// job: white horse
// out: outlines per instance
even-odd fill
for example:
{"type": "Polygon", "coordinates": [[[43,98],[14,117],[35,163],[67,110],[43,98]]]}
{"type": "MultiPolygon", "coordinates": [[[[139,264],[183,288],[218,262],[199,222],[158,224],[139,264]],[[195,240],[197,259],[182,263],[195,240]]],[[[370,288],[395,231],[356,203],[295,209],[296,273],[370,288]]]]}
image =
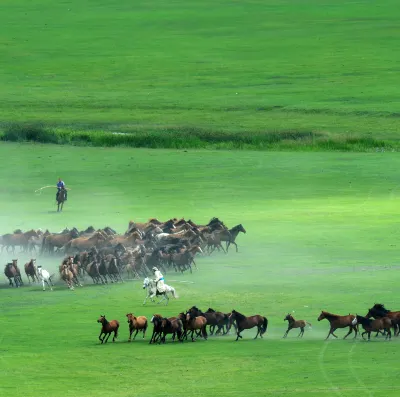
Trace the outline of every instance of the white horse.
{"type": "Polygon", "coordinates": [[[52,277],[47,270],[43,269],[42,266],[38,266],[37,269],[37,274],[39,279],[42,283],[43,287],[43,291],[45,291],[45,283],[49,286],[51,291],[53,290],[52,286],[54,286],[52,282],[51,277],[52,277]]]}
{"type": "Polygon", "coordinates": [[[144,280],[143,285],[143,289],[147,289],[147,295],[142,305],[146,304],[147,299],[150,298],[152,302],[155,302],[154,297],[157,296],[161,296],[162,294],[163,298],[158,302],[158,304],[162,302],[164,300],[166,300],[165,306],[169,303],[169,298],[168,294],[171,294],[175,299],[179,298],[174,288],[165,284],[164,283],[165,291],[166,292],[161,293],[157,290],[155,281],[147,277],[144,280]]]}

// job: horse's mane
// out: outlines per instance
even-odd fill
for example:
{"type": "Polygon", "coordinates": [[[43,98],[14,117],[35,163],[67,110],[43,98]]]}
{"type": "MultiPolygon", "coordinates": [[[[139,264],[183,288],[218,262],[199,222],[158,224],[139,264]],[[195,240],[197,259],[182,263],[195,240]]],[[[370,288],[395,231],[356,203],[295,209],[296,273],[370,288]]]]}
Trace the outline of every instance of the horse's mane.
{"type": "Polygon", "coordinates": [[[215,309],[209,308],[208,309],[206,312],[207,314],[207,312],[211,313],[215,313],[217,311],[213,310],[215,309]]]}
{"type": "Polygon", "coordinates": [[[374,304],[373,308],[377,310],[383,311],[387,313],[391,311],[387,309],[386,309],[384,305],[385,304],[374,304]]]}
{"type": "Polygon", "coordinates": [[[322,311],[322,314],[323,312],[325,316],[328,317],[328,316],[331,317],[336,317],[334,318],[340,317],[340,315],[334,314],[326,311],[322,311]]]}
{"type": "Polygon", "coordinates": [[[244,319],[247,317],[242,314],[234,310],[232,310],[232,314],[233,312],[237,318],[238,317],[240,319],[244,319]]]}

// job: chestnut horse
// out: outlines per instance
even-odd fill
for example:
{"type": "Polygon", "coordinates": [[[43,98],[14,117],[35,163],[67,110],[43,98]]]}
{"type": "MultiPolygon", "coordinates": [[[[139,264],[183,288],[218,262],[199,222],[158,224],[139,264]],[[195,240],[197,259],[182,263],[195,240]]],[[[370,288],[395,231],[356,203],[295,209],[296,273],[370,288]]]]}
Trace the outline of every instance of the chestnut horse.
{"type": "Polygon", "coordinates": [[[356,315],[357,323],[362,325],[363,329],[365,330],[362,334],[363,340],[365,334],[368,334],[368,341],[370,341],[371,332],[381,331],[382,329],[386,331],[386,340],[391,338],[391,331],[390,329],[393,325],[391,318],[385,317],[373,320],[367,318],[362,316],[356,315]]]}
{"type": "Polygon", "coordinates": [[[267,331],[268,322],[267,318],[260,315],[256,315],[247,317],[240,313],[234,310],[233,309],[230,318],[230,326],[235,320],[237,327],[237,336],[236,341],[243,337],[239,334],[246,329],[251,329],[257,326],[257,333],[254,339],[258,337],[259,334],[262,339],[264,333],[267,331]]]}
{"type": "Polygon", "coordinates": [[[197,316],[192,312],[187,312],[186,315],[186,323],[187,331],[191,331],[191,338],[193,343],[195,341],[194,336],[195,331],[200,330],[201,334],[206,341],[207,339],[207,334],[206,330],[207,320],[205,317],[201,316],[197,316]]]}
{"type": "Polygon", "coordinates": [[[129,313],[125,315],[128,318],[129,328],[130,333],[128,341],[131,342],[132,334],[136,329],[136,332],[133,338],[134,339],[135,339],[139,331],[139,330],[143,332],[143,339],[145,338],[145,334],[148,326],[148,322],[146,317],[144,316],[135,317],[132,313],[129,313]]]}
{"type": "Polygon", "coordinates": [[[24,269],[25,267],[25,272],[27,276],[30,285],[31,283],[30,277],[31,278],[34,283],[37,280],[39,283],[39,279],[37,273],[36,263],[36,259],[32,259],[27,263],[25,264],[24,269]]]}
{"type": "Polygon", "coordinates": [[[322,310],[320,316],[318,317],[318,321],[325,319],[329,320],[330,325],[330,329],[328,335],[325,340],[327,340],[331,334],[336,338],[338,337],[334,333],[335,330],[339,328],[344,328],[349,327],[349,332],[345,335],[344,340],[354,329],[355,333],[354,339],[357,335],[357,320],[356,316],[351,314],[343,316],[338,315],[330,313],[322,310]]]}
{"type": "Polygon", "coordinates": [[[119,322],[116,320],[112,320],[109,322],[106,320],[105,315],[101,315],[97,322],[102,324],[101,333],[100,331],[99,340],[100,340],[102,344],[107,342],[112,332],[114,332],[113,341],[112,339],[113,343],[118,336],[118,334],[119,322]],[[104,334],[104,338],[101,338],[102,334],[104,334]]]}
{"type": "Polygon", "coordinates": [[[286,338],[290,330],[296,328],[300,328],[300,332],[298,336],[298,337],[302,337],[304,333],[304,329],[307,324],[311,327],[311,324],[307,322],[304,320],[295,320],[293,316],[291,314],[287,314],[287,315],[284,319],[284,321],[288,321],[288,328],[286,332],[283,337],[284,338],[286,338]]]}

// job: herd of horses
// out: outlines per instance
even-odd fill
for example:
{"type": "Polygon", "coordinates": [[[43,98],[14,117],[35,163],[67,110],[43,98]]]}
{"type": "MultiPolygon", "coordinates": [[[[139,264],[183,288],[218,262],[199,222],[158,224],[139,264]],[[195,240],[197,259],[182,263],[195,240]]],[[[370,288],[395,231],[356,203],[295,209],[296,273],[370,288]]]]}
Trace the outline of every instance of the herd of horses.
{"type": "MultiPolygon", "coordinates": [[[[190,220],[183,219],[172,219],[162,222],[156,219],[151,219],[145,223],[129,222],[127,231],[123,234],[118,234],[111,227],[95,230],[92,226],[81,232],[74,228],[70,230],[66,229],[59,233],[42,232],[41,230],[31,230],[24,232],[17,230],[13,233],[0,236],[1,249],[14,254],[17,246],[25,253],[53,256],[58,254],[66,256],[60,268],[60,276],[72,290],[73,285],[82,285],[79,279],[87,275],[95,284],[122,281],[125,273],[128,278],[135,278],[146,277],[152,274],[151,268],[155,266],[165,273],[172,268],[177,272],[193,271],[197,266],[195,259],[196,254],[210,255],[216,250],[227,253],[232,244],[238,249],[236,239],[240,232],[247,233],[241,223],[229,229],[219,218],[213,218],[205,225],[196,224],[190,220]]],[[[4,272],[9,281],[10,285],[22,286],[23,283],[16,259],[6,265],[4,272]]],[[[33,258],[30,263],[25,265],[25,271],[29,281],[38,279],[33,258]]]]}
{"type": "MultiPolygon", "coordinates": [[[[207,340],[208,335],[228,335],[233,325],[237,341],[242,338],[241,332],[248,329],[257,328],[255,339],[263,337],[267,330],[269,320],[263,315],[246,316],[235,310],[229,313],[218,312],[211,308],[204,312],[194,306],[188,310],[172,317],[165,317],[160,314],[154,314],[150,320],[153,325],[153,330],[149,343],[166,343],[166,335],[172,335],[172,341],[182,342],[190,338],[193,342],[199,337],[207,340]]],[[[370,342],[371,333],[376,332],[376,337],[380,334],[384,335],[386,340],[391,338],[393,328],[394,336],[399,336],[400,318],[400,311],[390,311],[382,304],[374,304],[365,316],[355,315],[336,315],[322,310],[317,321],[328,320],[330,327],[326,340],[332,335],[337,338],[334,332],[341,328],[348,328],[348,333],[344,336],[345,340],[353,331],[355,339],[360,331],[360,325],[364,330],[361,334],[364,340],[366,334],[370,342]]],[[[134,331],[134,340],[140,331],[144,340],[149,324],[145,316],[136,316],[131,313],[126,314],[128,324],[129,336],[128,341],[131,342],[134,331]]],[[[113,332],[113,343],[117,337],[120,324],[118,320],[108,321],[103,314],[97,321],[101,324],[101,331],[99,337],[100,343],[106,343],[113,332]]],[[[288,327],[282,338],[286,338],[290,330],[297,328],[301,330],[297,337],[302,337],[306,326],[311,324],[304,320],[296,320],[290,313],[283,319],[288,322],[288,327]]]]}
{"type": "MultiPolygon", "coordinates": [[[[183,342],[189,338],[194,343],[199,336],[207,341],[209,333],[211,335],[228,334],[233,324],[236,334],[236,341],[242,338],[241,333],[247,329],[257,328],[256,340],[259,335],[261,339],[267,330],[268,324],[267,318],[260,315],[256,315],[248,317],[234,310],[230,313],[225,313],[216,311],[210,308],[204,313],[194,305],[188,310],[173,317],[165,317],[160,314],[154,314],[149,322],[153,324],[153,331],[149,343],[153,344],[157,343],[161,344],[166,342],[166,336],[171,335],[173,341],[183,342]]],[[[144,340],[149,323],[148,319],[144,316],[140,316],[136,317],[131,313],[126,314],[129,332],[129,336],[128,341],[131,342],[133,333],[135,332],[133,339],[137,336],[138,332],[142,332],[144,340]]],[[[101,331],[99,337],[100,343],[106,343],[113,332],[113,343],[118,336],[118,332],[120,324],[118,320],[114,320],[108,321],[103,314],[97,321],[101,326],[101,331]]]]}

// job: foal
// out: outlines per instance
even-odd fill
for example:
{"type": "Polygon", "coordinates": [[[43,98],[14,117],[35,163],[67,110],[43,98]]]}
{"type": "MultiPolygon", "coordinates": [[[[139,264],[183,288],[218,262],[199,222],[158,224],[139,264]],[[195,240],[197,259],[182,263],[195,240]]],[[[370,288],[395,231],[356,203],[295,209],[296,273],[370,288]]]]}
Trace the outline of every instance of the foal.
{"type": "Polygon", "coordinates": [[[288,328],[283,337],[284,338],[286,338],[290,330],[296,328],[300,328],[300,332],[298,336],[298,337],[302,337],[304,333],[304,329],[307,324],[311,327],[311,324],[307,322],[304,320],[295,320],[293,316],[291,314],[287,314],[287,315],[284,319],[284,321],[288,321],[288,328]]]}
{"type": "Polygon", "coordinates": [[[112,332],[114,332],[113,341],[112,339],[113,343],[118,336],[118,333],[119,323],[117,320],[113,320],[109,322],[106,320],[105,315],[101,315],[97,322],[102,324],[101,333],[100,331],[99,340],[100,340],[102,344],[107,343],[108,340],[112,332]],[[102,334],[104,334],[104,338],[101,338],[102,334]],[[104,341],[105,338],[105,342],[104,341]]]}
{"type": "Polygon", "coordinates": [[[344,328],[349,327],[349,332],[345,335],[344,340],[354,329],[355,333],[354,339],[357,335],[357,321],[356,316],[352,315],[341,316],[324,311],[321,311],[320,317],[319,315],[318,320],[319,321],[326,319],[330,322],[330,329],[328,335],[325,340],[327,340],[331,334],[336,338],[338,337],[334,333],[335,330],[339,328],[344,328]]]}

